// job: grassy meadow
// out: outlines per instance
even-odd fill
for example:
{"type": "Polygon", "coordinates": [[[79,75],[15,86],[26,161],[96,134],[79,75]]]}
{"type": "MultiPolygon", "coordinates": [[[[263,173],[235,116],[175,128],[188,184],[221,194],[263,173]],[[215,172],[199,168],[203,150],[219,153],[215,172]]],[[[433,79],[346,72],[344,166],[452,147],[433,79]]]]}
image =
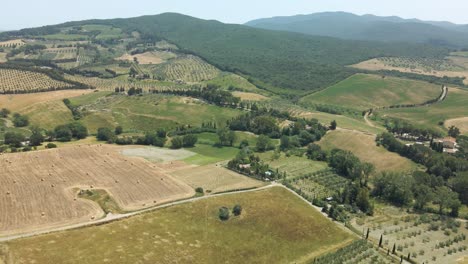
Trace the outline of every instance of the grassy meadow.
{"type": "MultiPolygon", "coordinates": [[[[448,94],[445,100],[439,103],[426,107],[425,107],[390,109],[382,110],[378,112],[381,117],[394,117],[403,119],[421,127],[431,128],[435,128],[445,132],[445,127],[438,125],[449,119],[464,117],[468,115],[468,90],[453,88],[449,88],[448,94]]],[[[461,125],[465,126],[466,118],[461,125]]]]}
{"type": "Polygon", "coordinates": [[[441,92],[441,86],[425,82],[392,77],[388,77],[383,78],[382,76],[365,74],[356,74],[324,90],[307,96],[301,99],[301,103],[305,105],[321,104],[334,105],[351,109],[360,110],[400,104],[413,104],[422,103],[438,97],[441,92]]]}
{"type": "Polygon", "coordinates": [[[11,258],[17,263],[159,263],[225,263],[230,262],[257,263],[273,263],[308,262],[318,255],[334,250],[351,242],[355,237],[330,221],[313,208],[285,189],[278,187],[271,189],[241,194],[225,195],[167,208],[104,225],[22,239],[6,243],[11,258]],[[241,215],[222,222],[218,217],[218,208],[225,206],[231,209],[236,204],[240,204],[243,210],[241,215]]]}
{"type": "Polygon", "coordinates": [[[351,151],[363,161],[371,163],[375,166],[376,172],[387,171],[410,171],[416,169],[417,165],[408,159],[400,156],[398,154],[389,152],[385,148],[376,146],[375,140],[375,136],[367,135],[362,133],[345,131],[333,131],[328,133],[318,144],[325,150],[330,150],[334,148],[338,148],[351,151]]]}
{"type": "Polygon", "coordinates": [[[283,153],[277,158],[274,157],[273,151],[268,151],[270,152],[260,153],[259,155],[261,159],[272,167],[272,168],[277,169],[281,172],[287,172],[287,179],[298,177],[307,174],[326,169],[328,166],[326,162],[313,161],[304,156],[302,157],[295,156],[293,155],[288,157],[283,153]]]}

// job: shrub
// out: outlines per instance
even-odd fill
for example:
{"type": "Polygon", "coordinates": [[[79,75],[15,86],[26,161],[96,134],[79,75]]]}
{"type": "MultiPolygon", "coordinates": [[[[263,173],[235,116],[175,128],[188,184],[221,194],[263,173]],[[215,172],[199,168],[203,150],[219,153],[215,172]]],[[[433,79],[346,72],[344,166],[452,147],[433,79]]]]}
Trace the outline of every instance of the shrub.
{"type": "Polygon", "coordinates": [[[115,129],[114,133],[116,134],[114,135],[119,135],[123,133],[123,129],[122,126],[117,126],[115,129]]]}
{"type": "Polygon", "coordinates": [[[195,189],[196,193],[198,193],[203,194],[204,192],[203,188],[202,187],[198,187],[195,189]]]}
{"type": "Polygon", "coordinates": [[[238,205],[235,205],[232,211],[232,213],[236,216],[237,216],[241,215],[242,211],[242,209],[241,205],[237,204],[238,205]]]}
{"type": "Polygon", "coordinates": [[[225,221],[229,220],[230,214],[229,209],[226,207],[221,207],[219,210],[218,217],[219,215],[220,220],[225,221]]]}
{"type": "Polygon", "coordinates": [[[53,143],[48,143],[46,146],[46,148],[50,149],[55,148],[57,148],[57,145],[53,143]]]}
{"type": "Polygon", "coordinates": [[[115,137],[115,136],[114,132],[110,129],[106,127],[102,128],[98,128],[97,133],[97,139],[101,141],[106,141],[111,143],[114,141],[115,137]]]}

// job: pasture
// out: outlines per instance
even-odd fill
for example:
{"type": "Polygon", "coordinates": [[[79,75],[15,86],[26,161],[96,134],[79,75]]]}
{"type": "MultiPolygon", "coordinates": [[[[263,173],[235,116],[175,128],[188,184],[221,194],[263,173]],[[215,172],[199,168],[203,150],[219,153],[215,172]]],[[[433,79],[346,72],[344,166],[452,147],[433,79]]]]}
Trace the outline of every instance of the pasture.
{"type": "Polygon", "coordinates": [[[87,190],[100,189],[106,190],[123,210],[130,211],[149,207],[159,204],[190,197],[194,195],[193,189],[184,183],[168,175],[161,169],[142,159],[121,156],[119,147],[104,145],[75,145],[57,149],[45,150],[34,152],[4,154],[0,156],[0,176],[0,193],[2,197],[0,205],[1,211],[10,213],[0,215],[0,235],[4,235],[54,227],[89,221],[103,216],[103,211],[98,205],[88,200],[77,199],[76,188],[87,190]]]}
{"type": "Polygon", "coordinates": [[[351,151],[352,152],[363,161],[371,163],[375,166],[376,172],[387,171],[410,171],[416,169],[417,165],[408,159],[402,157],[395,153],[389,152],[385,148],[376,146],[375,136],[352,131],[336,130],[328,133],[318,144],[325,150],[330,150],[334,148],[338,148],[351,151]]]}
{"type": "MultiPolygon", "coordinates": [[[[440,124],[444,123],[447,120],[456,118],[460,118],[468,116],[468,94],[468,90],[453,88],[449,88],[448,94],[445,100],[427,107],[405,108],[399,108],[380,110],[377,113],[382,117],[392,117],[404,119],[411,123],[421,127],[437,129],[441,131],[446,131],[440,124]]],[[[462,123],[456,123],[459,125],[464,127],[466,126],[465,121],[467,120],[462,120],[462,123]]]]}
{"type": "Polygon", "coordinates": [[[180,170],[170,173],[170,175],[188,184],[195,189],[195,188],[202,187],[206,193],[216,193],[228,191],[254,188],[264,186],[265,183],[256,180],[242,175],[227,169],[218,164],[211,164],[193,168],[191,167],[180,170]]]}
{"type": "Polygon", "coordinates": [[[36,72],[27,71],[11,69],[0,69],[0,93],[25,92],[39,91],[43,91],[68,88],[73,86],[71,84],[55,80],[44,74],[36,72]]]}
{"type": "Polygon", "coordinates": [[[232,194],[210,198],[158,210],[108,224],[12,241],[5,245],[4,256],[8,256],[16,263],[156,263],[225,263],[230,262],[257,263],[308,263],[318,256],[350,244],[356,237],[342,229],[295,195],[283,188],[277,187],[269,189],[240,194],[232,194]],[[240,204],[243,208],[241,216],[232,216],[228,221],[221,221],[218,216],[219,207],[225,206],[231,209],[236,204],[240,204]]]}
{"type": "Polygon", "coordinates": [[[357,74],[326,89],[316,93],[311,94],[301,99],[301,103],[305,105],[312,105],[316,104],[333,105],[358,110],[360,111],[379,107],[403,104],[414,104],[423,103],[432,99],[438,98],[441,93],[441,87],[430,83],[393,77],[384,77],[375,75],[361,74],[357,74]]]}
{"type": "Polygon", "coordinates": [[[112,95],[103,92],[86,95],[82,98],[78,97],[71,99],[72,104],[85,109],[86,114],[83,121],[87,126],[96,128],[102,126],[101,120],[105,119],[107,124],[121,125],[127,132],[138,132],[155,131],[160,128],[173,129],[178,126],[186,125],[197,126],[201,126],[203,122],[214,122],[218,124],[225,124],[226,121],[242,113],[240,110],[225,108],[207,104],[195,99],[185,97],[181,97],[158,95],[132,96],[118,95],[112,95]],[[100,118],[90,118],[95,115],[100,115],[100,118]]]}

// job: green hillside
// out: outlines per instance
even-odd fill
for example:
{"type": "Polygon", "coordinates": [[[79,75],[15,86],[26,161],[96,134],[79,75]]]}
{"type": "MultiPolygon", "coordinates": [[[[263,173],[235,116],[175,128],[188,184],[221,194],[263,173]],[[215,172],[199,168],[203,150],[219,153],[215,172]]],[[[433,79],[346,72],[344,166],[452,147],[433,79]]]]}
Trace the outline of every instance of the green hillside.
{"type": "Polygon", "coordinates": [[[314,105],[326,104],[339,106],[357,110],[364,110],[372,108],[402,104],[416,104],[425,102],[438,97],[441,92],[441,86],[425,82],[392,77],[384,77],[375,75],[363,74],[356,74],[341,82],[326,89],[302,98],[300,102],[306,106],[314,105]]]}
{"type": "Polygon", "coordinates": [[[346,78],[353,74],[355,70],[343,67],[371,58],[385,56],[399,56],[441,58],[448,54],[445,49],[428,46],[405,44],[391,45],[382,43],[355,41],[347,41],[324,37],[317,37],[294,33],[263,30],[240,25],[225,24],[215,21],[209,21],[172,13],[125,19],[103,20],[95,20],[76,22],[0,34],[0,38],[8,38],[24,36],[35,36],[62,33],[61,29],[87,25],[110,25],[121,30],[128,35],[138,32],[142,42],[153,42],[160,39],[164,39],[177,45],[183,52],[196,54],[212,64],[223,70],[238,73],[247,77],[258,86],[283,94],[300,94],[306,91],[322,89],[346,78]]]}

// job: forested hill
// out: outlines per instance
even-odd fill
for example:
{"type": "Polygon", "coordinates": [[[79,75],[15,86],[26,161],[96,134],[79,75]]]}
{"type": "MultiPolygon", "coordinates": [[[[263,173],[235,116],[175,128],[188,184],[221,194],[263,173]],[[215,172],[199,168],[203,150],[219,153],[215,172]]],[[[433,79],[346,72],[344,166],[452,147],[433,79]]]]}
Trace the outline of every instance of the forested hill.
{"type": "Polygon", "coordinates": [[[327,12],[308,15],[302,15],[286,17],[276,17],[251,21],[245,24],[253,27],[274,30],[279,30],[295,32],[313,35],[336,37],[346,39],[368,40],[373,41],[425,43],[455,48],[468,48],[468,25],[458,25],[447,22],[424,21],[415,19],[404,19],[397,17],[382,17],[370,15],[360,16],[348,13],[340,12],[327,12]]]}
{"type": "Polygon", "coordinates": [[[441,58],[448,54],[448,50],[427,45],[403,44],[392,44],[358,41],[341,40],[333,38],[310,36],[297,33],[273,31],[253,28],[242,25],[225,24],[215,21],[209,21],[172,13],[166,13],[160,15],[123,19],[82,21],[33,29],[28,29],[17,32],[9,32],[0,34],[0,38],[13,37],[20,35],[52,34],[66,27],[89,24],[106,24],[121,28],[126,32],[139,32],[142,40],[153,41],[159,39],[165,39],[175,44],[187,52],[194,53],[220,68],[224,70],[242,73],[258,85],[275,91],[279,93],[294,93],[298,94],[324,88],[345,78],[354,72],[344,65],[353,64],[370,58],[384,56],[395,56],[441,58]]]}

